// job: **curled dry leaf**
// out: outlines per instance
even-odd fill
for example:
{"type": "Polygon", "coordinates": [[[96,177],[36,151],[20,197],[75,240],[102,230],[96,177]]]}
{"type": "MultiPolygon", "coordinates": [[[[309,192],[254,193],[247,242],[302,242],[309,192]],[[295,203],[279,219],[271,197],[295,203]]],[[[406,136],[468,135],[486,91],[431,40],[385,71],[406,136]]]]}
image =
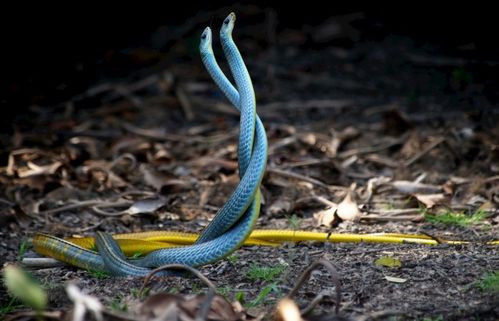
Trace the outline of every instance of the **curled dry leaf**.
{"type": "Polygon", "coordinates": [[[353,188],[350,188],[347,193],[344,199],[338,205],[336,213],[342,220],[351,221],[355,221],[355,222],[359,221],[362,215],[360,211],[356,202],[353,197],[353,188]]]}
{"type": "Polygon", "coordinates": [[[338,206],[338,205],[333,203],[334,205],[327,209],[323,210],[320,211],[314,214],[313,216],[316,221],[318,226],[322,226],[321,225],[330,227],[331,226],[335,223],[336,213],[338,206]]]}

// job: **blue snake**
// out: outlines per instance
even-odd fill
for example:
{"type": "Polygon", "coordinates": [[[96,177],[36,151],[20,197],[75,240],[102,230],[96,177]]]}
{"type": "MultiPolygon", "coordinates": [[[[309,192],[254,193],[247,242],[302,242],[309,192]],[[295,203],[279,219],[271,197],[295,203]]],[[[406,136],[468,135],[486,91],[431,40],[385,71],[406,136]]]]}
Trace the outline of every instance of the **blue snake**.
{"type": "Polygon", "coordinates": [[[212,31],[208,26],[201,34],[200,51],[203,63],[212,78],[229,100],[241,112],[238,152],[240,182],[230,197],[193,245],[175,248],[156,250],[139,259],[128,260],[112,236],[102,232],[96,233],[96,245],[99,253],[84,249],[67,241],[54,237],[46,237],[42,243],[38,245],[42,253],[68,261],[77,266],[89,269],[106,271],[117,276],[142,276],[148,274],[152,268],[168,264],[175,263],[197,266],[209,264],[225,257],[241,246],[251,232],[259,216],[261,200],[260,186],[266,167],[268,146],[265,130],[261,121],[256,114],[256,102],[251,78],[240,53],[232,37],[236,16],[231,12],[224,21],[220,31],[222,47],[236,84],[237,90],[224,74],[216,61],[212,47],[212,31]]]}

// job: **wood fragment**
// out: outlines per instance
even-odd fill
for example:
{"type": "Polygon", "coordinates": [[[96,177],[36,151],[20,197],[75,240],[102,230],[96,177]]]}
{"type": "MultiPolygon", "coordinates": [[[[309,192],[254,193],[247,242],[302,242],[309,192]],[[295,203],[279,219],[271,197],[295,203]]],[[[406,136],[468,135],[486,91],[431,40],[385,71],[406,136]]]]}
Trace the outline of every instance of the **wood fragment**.
{"type": "Polygon", "coordinates": [[[288,171],[275,168],[269,168],[268,167],[267,172],[272,173],[290,178],[297,179],[303,181],[308,182],[314,185],[324,188],[328,190],[344,190],[349,188],[347,187],[331,185],[326,184],[316,179],[296,173],[288,171]]]}

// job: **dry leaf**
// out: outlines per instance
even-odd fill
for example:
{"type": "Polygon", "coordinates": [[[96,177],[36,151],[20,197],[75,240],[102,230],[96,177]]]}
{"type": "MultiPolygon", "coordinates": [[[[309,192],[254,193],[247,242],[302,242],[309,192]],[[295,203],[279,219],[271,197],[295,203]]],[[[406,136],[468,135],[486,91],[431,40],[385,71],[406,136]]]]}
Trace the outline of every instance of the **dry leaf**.
{"type": "Polygon", "coordinates": [[[400,181],[395,181],[389,184],[400,192],[409,194],[414,193],[430,194],[442,192],[442,187],[436,185],[426,184],[421,183],[402,180],[398,180],[400,181]]]}
{"type": "Polygon", "coordinates": [[[401,261],[395,258],[387,256],[383,256],[375,261],[375,265],[377,266],[394,267],[401,267],[402,265],[401,261]]]}
{"type": "Polygon", "coordinates": [[[274,318],[275,321],[298,321],[302,320],[299,308],[298,307],[294,301],[288,298],[283,299],[278,302],[275,313],[274,318]]]}
{"type": "Polygon", "coordinates": [[[158,209],[165,205],[166,203],[166,199],[161,197],[160,198],[150,199],[144,199],[136,201],[135,203],[126,210],[125,210],[123,214],[127,214],[132,215],[144,213],[153,213],[158,209]]]}
{"type": "Polygon", "coordinates": [[[324,225],[329,227],[333,225],[335,222],[336,215],[335,214],[337,210],[337,206],[332,207],[325,210],[322,210],[314,214],[313,216],[316,221],[318,226],[324,225]]]}
{"type": "Polygon", "coordinates": [[[62,165],[62,163],[58,161],[55,161],[54,163],[47,165],[38,165],[32,162],[27,162],[27,168],[19,168],[17,172],[17,173],[20,178],[24,178],[32,176],[43,175],[51,175],[55,173],[62,165]]]}
{"type": "MultiPolygon", "coordinates": [[[[163,319],[167,319],[166,316],[170,316],[178,314],[179,307],[177,306],[185,299],[181,296],[176,294],[164,293],[160,293],[149,296],[140,307],[140,314],[146,317],[155,318],[159,316],[163,316],[163,319]]],[[[177,321],[177,318],[173,319],[177,321]]]]}
{"type": "Polygon", "coordinates": [[[275,202],[270,205],[268,210],[269,214],[274,215],[288,213],[290,212],[293,205],[291,201],[290,200],[283,197],[279,198],[275,202]]]}
{"type": "Polygon", "coordinates": [[[387,281],[395,283],[404,283],[408,280],[407,279],[396,277],[388,276],[386,275],[384,276],[387,281]]]}
{"type": "MultiPolygon", "coordinates": [[[[193,320],[199,312],[199,308],[206,302],[207,296],[203,294],[192,296],[186,296],[178,294],[162,293],[158,293],[148,297],[142,305],[140,309],[141,314],[152,319],[169,320],[193,320]]],[[[226,299],[219,295],[215,295],[211,301],[210,308],[206,320],[220,320],[235,321],[242,320],[241,316],[243,315],[244,310],[237,311],[226,299]]]]}
{"type": "Polygon", "coordinates": [[[357,204],[353,198],[353,185],[348,191],[343,201],[339,203],[336,213],[342,220],[351,221],[359,221],[362,215],[359,209],[357,204]]]}
{"type": "Polygon", "coordinates": [[[439,193],[437,194],[413,194],[413,195],[418,201],[422,203],[429,209],[430,209],[436,205],[444,204],[449,199],[443,193],[439,193]]]}

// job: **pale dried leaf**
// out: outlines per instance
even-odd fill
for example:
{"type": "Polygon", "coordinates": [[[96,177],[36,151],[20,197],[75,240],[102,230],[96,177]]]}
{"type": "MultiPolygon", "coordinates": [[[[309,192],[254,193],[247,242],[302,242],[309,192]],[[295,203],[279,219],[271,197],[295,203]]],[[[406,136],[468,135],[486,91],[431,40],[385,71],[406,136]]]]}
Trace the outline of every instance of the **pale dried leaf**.
{"type": "Polygon", "coordinates": [[[299,135],[299,140],[304,143],[310,146],[314,146],[317,142],[317,138],[315,134],[311,133],[305,133],[307,134],[299,135]]]}
{"type": "Polygon", "coordinates": [[[43,175],[51,175],[55,173],[62,165],[62,163],[58,161],[48,165],[38,165],[32,162],[27,162],[27,167],[29,168],[23,168],[18,170],[17,173],[20,178],[24,178],[32,176],[43,175]]]}
{"type": "Polygon", "coordinates": [[[359,221],[362,215],[360,211],[356,202],[353,197],[353,193],[352,189],[349,189],[344,199],[338,205],[336,213],[342,220],[351,221],[359,221]]]}
{"type": "Polygon", "coordinates": [[[298,321],[302,320],[299,308],[298,307],[294,301],[288,298],[283,298],[285,299],[280,300],[278,304],[275,312],[274,319],[276,321],[298,321]]]}
{"type": "Polygon", "coordinates": [[[274,215],[286,213],[290,212],[293,205],[291,201],[292,200],[290,200],[286,198],[282,197],[278,199],[275,202],[270,205],[268,210],[269,214],[274,215]]]}
{"type": "Polygon", "coordinates": [[[144,199],[136,201],[135,203],[126,210],[125,209],[124,214],[134,215],[136,214],[149,213],[153,213],[158,209],[165,205],[166,203],[166,199],[161,197],[160,198],[150,199],[144,199]]]}
{"type": "Polygon", "coordinates": [[[386,275],[384,276],[387,281],[395,283],[404,283],[408,280],[407,279],[396,277],[388,276],[386,275]]]}
{"type": "Polygon", "coordinates": [[[445,203],[449,199],[443,193],[439,193],[437,194],[413,194],[413,195],[419,202],[423,203],[426,207],[426,208],[430,209],[436,205],[439,205],[445,203]]]}
{"type": "Polygon", "coordinates": [[[88,311],[91,312],[94,316],[96,320],[102,321],[103,319],[102,313],[104,308],[100,301],[97,298],[84,293],[73,283],[69,283],[66,287],[66,292],[71,300],[74,304],[73,321],[83,321],[87,310],[88,311]]]}
{"type": "Polygon", "coordinates": [[[442,187],[436,185],[426,184],[414,182],[402,180],[398,180],[400,181],[395,181],[390,183],[390,185],[402,193],[408,193],[406,194],[416,193],[429,194],[442,192],[442,187]]]}
{"type": "Polygon", "coordinates": [[[336,216],[335,214],[337,210],[337,206],[324,210],[322,210],[318,212],[313,215],[314,218],[317,223],[317,226],[321,226],[321,225],[330,227],[331,226],[332,226],[336,216]]]}

